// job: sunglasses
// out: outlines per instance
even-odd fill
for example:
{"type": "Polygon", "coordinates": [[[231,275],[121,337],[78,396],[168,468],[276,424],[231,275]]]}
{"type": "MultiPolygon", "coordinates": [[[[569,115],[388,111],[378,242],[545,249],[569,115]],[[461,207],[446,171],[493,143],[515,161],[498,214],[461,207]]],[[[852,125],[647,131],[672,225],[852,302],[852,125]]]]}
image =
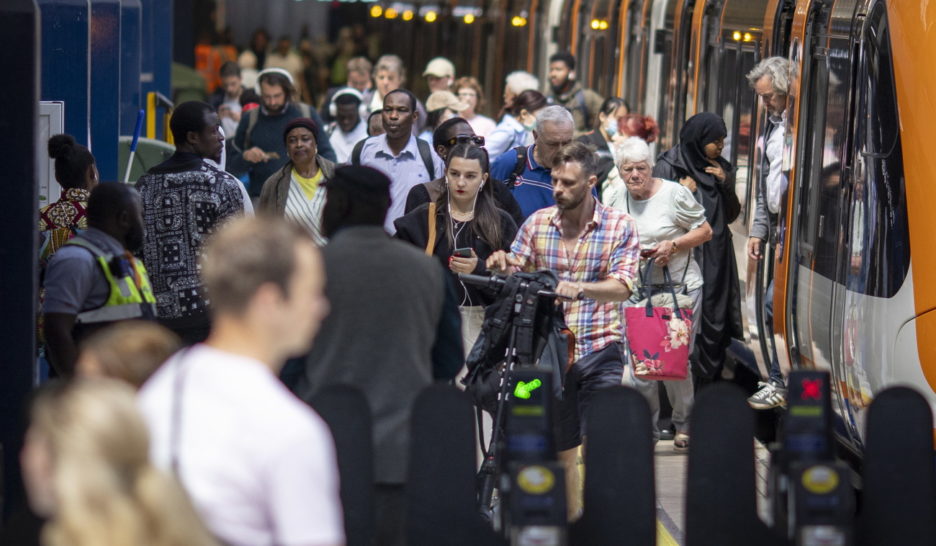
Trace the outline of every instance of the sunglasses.
{"type": "Polygon", "coordinates": [[[457,144],[471,143],[477,146],[484,146],[485,140],[483,136],[471,135],[458,135],[451,138],[446,141],[447,146],[451,147],[457,144]]]}

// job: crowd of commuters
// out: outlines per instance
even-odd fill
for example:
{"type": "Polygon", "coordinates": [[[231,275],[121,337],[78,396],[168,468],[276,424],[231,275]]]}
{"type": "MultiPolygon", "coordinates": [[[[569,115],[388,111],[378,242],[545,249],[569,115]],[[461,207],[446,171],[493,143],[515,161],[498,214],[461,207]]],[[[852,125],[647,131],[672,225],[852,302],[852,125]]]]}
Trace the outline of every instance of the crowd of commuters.
{"type": "MultiPolygon", "coordinates": [[[[457,275],[549,270],[556,274],[564,318],[576,340],[559,409],[559,456],[566,469],[571,517],[581,513],[580,447],[587,441],[586,412],[596,392],[623,383],[637,388],[651,404],[657,440],[661,384],[672,406],[676,451],[689,449],[689,418],[695,391],[725,368],[728,343],[741,336],[739,279],[729,225],[740,213],[731,166],[721,155],[727,130],[719,116],[705,112],[686,120],[675,146],[654,158],[650,147],[659,129],[618,97],[603,98],[577,82],[574,56],[561,52],[550,58],[547,95],[533,74],[508,74],[499,119],[486,118],[484,85],[439,56],[422,72],[430,91],[424,102],[407,88],[401,58],[387,54],[370,63],[346,36],[331,63],[331,89],[310,85],[302,59],[284,38],[271,50],[267,34],[259,31],[237,61],[222,64],[211,101],[178,104],[168,122],[177,147],[173,156],[129,185],[99,181],[93,155],[65,134],[48,142],[63,197],[40,211],[43,289],[41,332],[56,381],[36,398],[23,459],[32,510],[46,522],[42,534],[47,544],[343,544],[345,534],[333,440],[310,402],[331,385],[354,384],[367,398],[373,424],[374,486],[378,544],[404,544],[410,407],[421,390],[435,382],[455,383],[480,333],[492,294],[462,282],[457,275]],[[665,284],[674,289],[674,303],[692,311],[690,375],[680,382],[638,379],[628,354],[624,310],[665,284]],[[312,89],[325,99],[310,106],[312,89]]],[[[785,117],[788,66],[771,57],[747,77],[768,108],[772,124],[765,139],[768,174],[759,187],[755,228],[747,248],[752,259],[762,259],[763,242],[771,237],[782,187],[777,143],[785,117]]],[[[783,404],[784,382],[775,361],[770,378],[749,401],[758,410],[783,404]]]]}

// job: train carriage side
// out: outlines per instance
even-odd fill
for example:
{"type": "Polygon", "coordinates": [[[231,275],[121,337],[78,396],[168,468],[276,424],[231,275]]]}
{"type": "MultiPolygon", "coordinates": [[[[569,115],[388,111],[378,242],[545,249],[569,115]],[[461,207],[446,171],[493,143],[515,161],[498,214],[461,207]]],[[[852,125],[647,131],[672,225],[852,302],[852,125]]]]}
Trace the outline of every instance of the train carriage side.
{"type": "MultiPolygon", "coordinates": [[[[893,384],[911,384],[935,403],[936,395],[926,376],[933,360],[917,349],[915,326],[935,302],[914,285],[911,264],[911,226],[926,232],[925,214],[916,216],[917,224],[910,223],[914,184],[926,179],[925,155],[903,153],[907,140],[900,126],[910,117],[927,116],[908,98],[899,106],[900,85],[895,79],[895,69],[909,52],[895,52],[892,43],[895,37],[889,24],[888,6],[882,1],[839,0],[819,3],[802,0],[797,5],[789,57],[796,64],[784,167],[789,177],[789,192],[780,232],[775,299],[776,331],[794,366],[831,371],[836,408],[840,421],[842,438],[859,452],[862,446],[865,410],[874,394],[893,384]]],[[[915,245],[914,259],[928,260],[931,245],[915,245]]],[[[917,64],[913,71],[932,72],[932,68],[917,64]]],[[[927,203],[922,195],[916,206],[927,203]]]]}

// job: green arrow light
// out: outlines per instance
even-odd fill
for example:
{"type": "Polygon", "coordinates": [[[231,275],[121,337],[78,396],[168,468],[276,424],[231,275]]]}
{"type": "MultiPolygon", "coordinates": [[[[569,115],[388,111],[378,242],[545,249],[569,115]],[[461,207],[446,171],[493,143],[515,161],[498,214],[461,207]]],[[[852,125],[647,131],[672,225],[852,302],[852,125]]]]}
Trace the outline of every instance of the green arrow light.
{"type": "Polygon", "coordinates": [[[535,379],[529,382],[519,381],[514,390],[514,396],[521,399],[529,399],[532,392],[542,386],[542,383],[540,379],[535,379]]]}

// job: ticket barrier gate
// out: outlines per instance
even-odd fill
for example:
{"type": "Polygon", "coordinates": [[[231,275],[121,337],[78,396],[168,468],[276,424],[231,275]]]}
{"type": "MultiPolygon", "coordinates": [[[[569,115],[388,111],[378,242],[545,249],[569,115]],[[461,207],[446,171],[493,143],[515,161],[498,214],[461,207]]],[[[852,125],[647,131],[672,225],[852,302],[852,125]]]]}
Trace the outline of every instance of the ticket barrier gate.
{"type": "Polygon", "coordinates": [[[511,387],[513,409],[508,416],[503,473],[499,475],[503,532],[497,532],[479,514],[476,503],[473,405],[468,396],[444,385],[431,387],[418,398],[413,411],[412,443],[407,498],[408,544],[483,545],[578,545],[599,546],[625,543],[637,546],[653,546],[656,542],[656,508],[654,490],[653,453],[649,406],[637,391],[621,386],[595,395],[590,410],[588,444],[585,454],[586,468],[583,517],[570,526],[566,519],[564,471],[552,457],[542,455],[544,434],[552,425],[546,417],[550,410],[541,393],[549,394],[549,375],[535,376],[536,372],[521,371],[511,387]]]}
{"type": "Polygon", "coordinates": [[[742,391],[730,384],[715,384],[702,391],[697,398],[691,419],[693,443],[689,454],[686,515],[686,545],[715,544],[729,546],[751,544],[813,546],[865,546],[889,544],[931,544],[936,542],[936,468],[934,464],[932,411],[923,396],[908,388],[894,387],[878,394],[868,410],[867,429],[862,471],[861,506],[857,511],[850,468],[835,460],[829,377],[826,372],[792,372],[788,381],[788,408],[778,444],[773,448],[768,490],[772,506],[773,528],[758,517],[752,444],[754,417],[742,391]]]}
{"type": "Polygon", "coordinates": [[[794,371],[789,375],[787,397],[788,407],[778,443],[772,446],[769,491],[773,510],[774,530],[784,535],[794,545],[829,545],[844,546],[853,544],[852,530],[854,525],[855,502],[850,469],[845,463],[836,461],[832,422],[830,375],[826,372],[808,371],[794,371]]]}

